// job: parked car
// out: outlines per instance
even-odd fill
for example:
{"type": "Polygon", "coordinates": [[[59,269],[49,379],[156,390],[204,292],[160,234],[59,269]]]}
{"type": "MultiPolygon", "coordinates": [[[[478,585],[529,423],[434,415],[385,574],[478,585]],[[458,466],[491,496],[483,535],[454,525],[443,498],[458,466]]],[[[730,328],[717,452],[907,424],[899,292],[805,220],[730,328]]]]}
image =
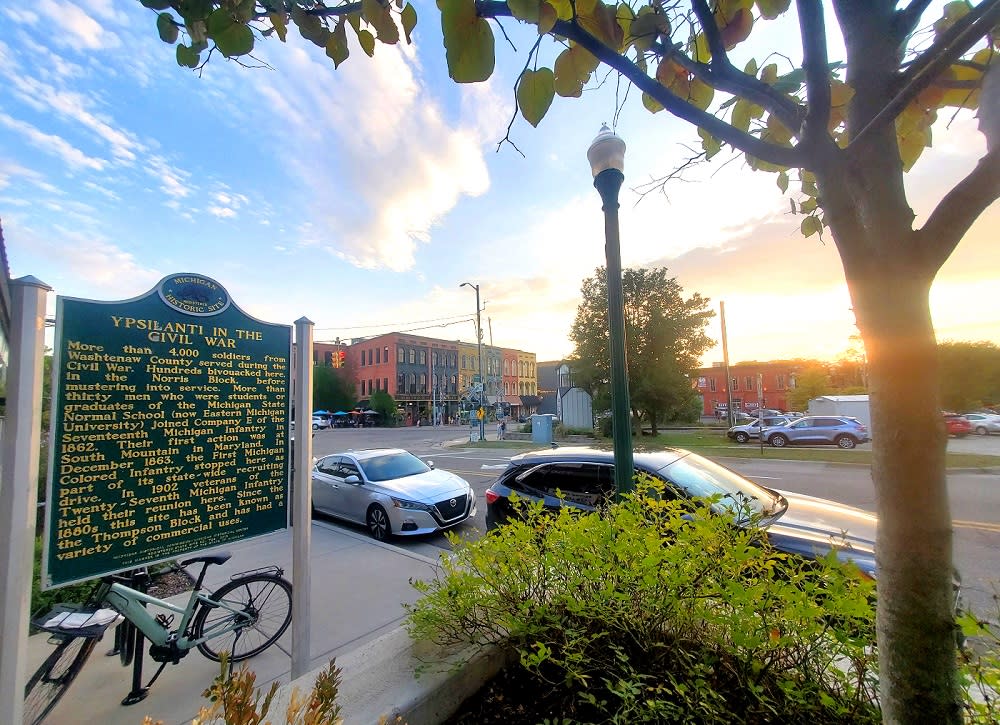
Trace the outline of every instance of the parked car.
{"type": "Polygon", "coordinates": [[[973,431],[972,423],[966,417],[953,413],[943,412],[942,415],[947,435],[959,438],[964,437],[973,431]]]}
{"type": "Polygon", "coordinates": [[[383,541],[394,535],[411,535],[428,534],[458,525],[477,513],[475,493],[466,480],[450,472],[434,469],[432,461],[427,463],[403,449],[369,449],[349,451],[323,457],[314,464],[311,478],[313,510],[356,523],[364,524],[373,538],[383,541]]]}
{"type": "Polygon", "coordinates": [[[762,430],[764,441],[775,447],[782,447],[792,443],[800,443],[816,445],[835,445],[844,449],[852,449],[857,445],[871,440],[867,428],[856,418],[848,416],[807,416],[775,428],[762,430]]]}
{"type": "Polygon", "coordinates": [[[797,411],[787,411],[782,414],[785,416],[792,419],[796,419],[804,417],[804,413],[797,411]]]}
{"type": "MultiPolygon", "coordinates": [[[[865,511],[826,500],[762,487],[720,464],[682,449],[634,453],[634,469],[662,482],[667,493],[681,498],[704,497],[717,494],[723,496],[714,506],[715,513],[732,516],[740,523],[747,507],[758,514],[771,542],[778,550],[810,558],[820,558],[835,549],[839,558],[852,560],[866,575],[874,578],[876,518],[865,511]]],[[[508,466],[485,492],[487,530],[502,525],[519,514],[511,501],[512,494],[527,502],[542,501],[547,509],[556,510],[564,505],[587,512],[612,499],[615,489],[613,452],[581,447],[539,450],[512,457],[508,466]]]]}
{"type": "Polygon", "coordinates": [[[331,422],[329,418],[324,416],[313,416],[311,424],[313,430],[325,429],[331,427],[331,422]]]}
{"type": "MultiPolygon", "coordinates": [[[[760,419],[758,418],[747,424],[733,426],[727,432],[727,436],[739,443],[747,443],[751,438],[755,439],[759,437],[760,419]]],[[[783,425],[793,419],[783,416],[772,416],[763,418],[763,424],[765,428],[783,425]]]]}
{"type": "Polygon", "coordinates": [[[992,433],[1000,433],[1000,415],[996,415],[980,413],[967,413],[963,415],[970,423],[974,432],[979,435],[988,435],[992,433]]]}

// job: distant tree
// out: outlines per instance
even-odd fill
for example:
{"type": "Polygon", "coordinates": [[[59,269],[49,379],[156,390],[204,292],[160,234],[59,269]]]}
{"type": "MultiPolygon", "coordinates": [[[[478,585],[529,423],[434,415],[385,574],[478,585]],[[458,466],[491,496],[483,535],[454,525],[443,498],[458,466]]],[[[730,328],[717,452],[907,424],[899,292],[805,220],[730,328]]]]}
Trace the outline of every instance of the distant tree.
{"type": "Polygon", "coordinates": [[[1000,404],[1000,347],[991,342],[980,341],[978,342],[945,342],[938,345],[941,373],[941,388],[942,404],[945,409],[961,412],[972,410],[985,404],[1000,404]]]}
{"type": "MultiPolygon", "coordinates": [[[[648,421],[655,436],[659,421],[681,418],[686,415],[696,394],[690,385],[690,376],[698,366],[701,355],[714,343],[705,333],[706,326],[715,313],[707,308],[709,300],[696,293],[686,299],[676,278],[667,278],[667,268],[625,269],[623,275],[628,378],[633,416],[648,421]]],[[[573,357],[578,384],[592,388],[597,402],[602,405],[609,399],[610,367],[606,268],[597,268],[594,276],[583,281],[581,289],[582,297],[570,335],[575,347],[573,357]]]]}
{"type": "Polygon", "coordinates": [[[788,392],[787,399],[787,404],[790,409],[805,412],[810,399],[832,393],[830,378],[825,366],[820,363],[814,363],[802,369],[797,375],[795,381],[795,387],[788,392]]]}
{"type": "Polygon", "coordinates": [[[867,392],[867,361],[865,355],[863,342],[858,334],[851,337],[851,344],[829,368],[832,388],[842,394],[858,394],[867,392]]]}
{"type": "Polygon", "coordinates": [[[313,403],[314,409],[345,410],[353,408],[356,402],[353,384],[342,371],[325,365],[316,365],[313,372],[313,403]]]}
{"type": "Polygon", "coordinates": [[[369,401],[369,407],[379,413],[382,424],[392,427],[396,425],[397,411],[397,404],[393,397],[386,391],[378,390],[371,394],[369,401]]]}

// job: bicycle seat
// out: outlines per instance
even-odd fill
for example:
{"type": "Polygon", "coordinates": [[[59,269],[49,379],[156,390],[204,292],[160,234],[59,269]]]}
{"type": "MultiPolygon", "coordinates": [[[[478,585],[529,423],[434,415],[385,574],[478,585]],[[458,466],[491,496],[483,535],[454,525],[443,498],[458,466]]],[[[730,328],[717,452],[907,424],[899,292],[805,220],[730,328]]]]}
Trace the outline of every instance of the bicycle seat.
{"type": "Polygon", "coordinates": [[[187,566],[195,563],[204,562],[208,564],[218,564],[220,565],[228,561],[232,556],[230,552],[220,552],[220,553],[209,555],[199,556],[188,559],[181,562],[181,566],[187,566]]]}

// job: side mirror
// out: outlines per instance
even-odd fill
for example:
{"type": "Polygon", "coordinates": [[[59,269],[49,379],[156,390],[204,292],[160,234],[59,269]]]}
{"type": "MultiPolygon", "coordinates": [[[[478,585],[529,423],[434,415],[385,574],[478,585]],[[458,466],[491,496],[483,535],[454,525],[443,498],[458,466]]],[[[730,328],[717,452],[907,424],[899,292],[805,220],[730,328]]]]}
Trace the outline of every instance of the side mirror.
{"type": "Polygon", "coordinates": [[[429,468],[434,469],[435,467],[434,462],[429,460],[425,462],[427,463],[426,464],[429,468]]]}
{"type": "Polygon", "coordinates": [[[359,476],[355,474],[351,474],[344,478],[345,483],[352,484],[361,484],[362,482],[359,476]]]}

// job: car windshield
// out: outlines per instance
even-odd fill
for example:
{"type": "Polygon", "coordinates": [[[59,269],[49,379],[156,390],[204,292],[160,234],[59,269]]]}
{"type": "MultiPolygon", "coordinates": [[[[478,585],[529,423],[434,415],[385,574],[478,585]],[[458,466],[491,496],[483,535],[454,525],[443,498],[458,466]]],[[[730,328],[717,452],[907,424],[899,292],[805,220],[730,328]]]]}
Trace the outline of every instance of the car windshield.
{"type": "Polygon", "coordinates": [[[407,452],[399,452],[375,456],[358,462],[368,480],[374,482],[383,481],[421,474],[431,470],[423,461],[407,452]]]}
{"type": "Polygon", "coordinates": [[[767,516],[783,513],[786,504],[783,498],[757,485],[727,468],[696,454],[689,453],[659,470],[659,473],[687,492],[691,497],[704,497],[719,496],[723,497],[712,508],[719,513],[728,513],[735,517],[744,518],[747,512],[767,516]]]}

